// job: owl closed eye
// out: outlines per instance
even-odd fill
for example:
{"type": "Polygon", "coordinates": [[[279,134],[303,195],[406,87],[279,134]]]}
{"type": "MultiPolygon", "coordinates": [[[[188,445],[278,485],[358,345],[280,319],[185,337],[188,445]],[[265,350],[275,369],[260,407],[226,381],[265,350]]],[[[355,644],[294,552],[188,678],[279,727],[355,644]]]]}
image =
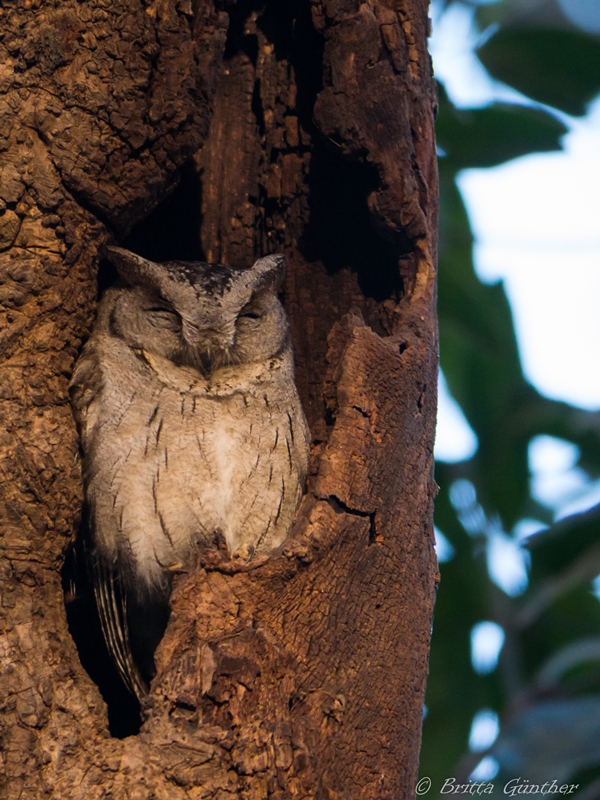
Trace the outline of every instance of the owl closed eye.
{"type": "Polygon", "coordinates": [[[146,309],[151,324],[159,328],[165,328],[174,331],[180,331],[182,326],[182,322],[181,318],[177,312],[164,306],[155,305],[146,309]]]}

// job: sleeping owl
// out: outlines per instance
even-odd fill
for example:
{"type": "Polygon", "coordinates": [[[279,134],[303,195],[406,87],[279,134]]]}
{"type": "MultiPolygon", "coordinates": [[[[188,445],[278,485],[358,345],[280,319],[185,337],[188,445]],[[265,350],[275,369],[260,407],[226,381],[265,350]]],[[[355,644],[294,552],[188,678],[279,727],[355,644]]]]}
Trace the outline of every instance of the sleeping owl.
{"type": "Polygon", "coordinates": [[[308,459],[309,433],[294,382],[291,340],[285,313],[277,296],[285,271],[284,255],[262,257],[249,269],[193,262],[154,263],[119,247],[108,247],[105,254],[119,272],[120,284],[106,291],[100,302],[95,327],[75,367],[70,392],[82,443],[85,494],[89,524],[88,563],[105,642],[127,686],[141,699],[154,673],[153,654],[167,623],[172,575],[197,543],[208,547],[223,539],[231,556],[247,558],[273,550],[286,536],[302,494],[308,459]]]}

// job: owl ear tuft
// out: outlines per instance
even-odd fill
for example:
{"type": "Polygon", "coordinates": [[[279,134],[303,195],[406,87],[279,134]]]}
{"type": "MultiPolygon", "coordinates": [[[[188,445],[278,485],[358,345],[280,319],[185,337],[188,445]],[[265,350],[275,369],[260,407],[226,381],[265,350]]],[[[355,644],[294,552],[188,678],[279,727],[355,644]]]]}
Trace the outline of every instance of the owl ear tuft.
{"type": "Polygon", "coordinates": [[[285,276],[288,260],[286,256],[282,254],[274,254],[258,259],[254,264],[251,271],[255,278],[255,282],[254,291],[270,288],[277,293],[282,288],[285,276]]]}
{"type": "Polygon", "coordinates": [[[131,286],[145,285],[158,287],[162,281],[163,275],[159,265],[123,248],[112,246],[103,246],[100,255],[112,263],[116,268],[121,278],[131,286]]]}

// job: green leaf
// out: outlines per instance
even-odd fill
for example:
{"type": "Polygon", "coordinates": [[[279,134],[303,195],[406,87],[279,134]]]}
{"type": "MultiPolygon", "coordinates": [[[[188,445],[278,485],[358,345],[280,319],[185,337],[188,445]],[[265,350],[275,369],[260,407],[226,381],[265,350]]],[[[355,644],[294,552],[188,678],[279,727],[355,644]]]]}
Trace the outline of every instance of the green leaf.
{"type": "Polygon", "coordinates": [[[596,542],[595,546],[590,548],[578,559],[554,576],[545,581],[529,596],[515,619],[516,625],[525,628],[535,620],[560,597],[583,584],[591,582],[600,572],[600,542],[596,542]]]}
{"type": "Polygon", "coordinates": [[[437,142],[446,155],[444,160],[456,171],[465,168],[495,166],[514,158],[533,152],[547,152],[561,149],[560,139],[567,131],[566,126],[546,111],[519,105],[498,103],[486,108],[463,110],[456,109],[445,99],[444,93],[440,91],[439,113],[436,122],[437,142]]]}
{"type": "MultiPolygon", "coordinates": [[[[533,561],[532,574],[535,580],[543,580],[549,577],[554,577],[574,562],[584,558],[591,548],[600,545],[600,504],[585,512],[567,517],[559,521],[549,528],[532,536],[527,540],[526,545],[532,554],[533,561]]],[[[600,573],[600,568],[593,576],[600,573]]]]}
{"type": "Polygon", "coordinates": [[[584,638],[580,638],[569,642],[566,646],[558,648],[541,666],[536,677],[536,687],[542,691],[556,690],[565,679],[566,674],[574,670],[581,669],[582,665],[586,666],[591,665],[597,667],[600,663],[600,636],[592,636],[584,638]]]}
{"type": "Polygon", "coordinates": [[[550,700],[536,705],[515,716],[502,732],[491,753],[499,762],[504,776],[519,777],[538,784],[555,780],[559,784],[563,783],[579,770],[600,764],[600,751],[597,744],[600,734],[600,696],[589,695],[567,700],[550,700]]]}
{"type": "Polygon", "coordinates": [[[575,443],[580,449],[580,457],[577,464],[593,477],[600,475],[600,412],[589,411],[568,405],[568,404],[539,397],[538,402],[525,412],[529,416],[528,423],[549,435],[575,443]]]}
{"type": "Polygon", "coordinates": [[[513,87],[532,99],[554,107],[574,116],[580,116],[586,114],[586,106],[600,91],[600,40],[572,30],[537,29],[501,29],[478,50],[478,57],[493,77],[513,87]]]}

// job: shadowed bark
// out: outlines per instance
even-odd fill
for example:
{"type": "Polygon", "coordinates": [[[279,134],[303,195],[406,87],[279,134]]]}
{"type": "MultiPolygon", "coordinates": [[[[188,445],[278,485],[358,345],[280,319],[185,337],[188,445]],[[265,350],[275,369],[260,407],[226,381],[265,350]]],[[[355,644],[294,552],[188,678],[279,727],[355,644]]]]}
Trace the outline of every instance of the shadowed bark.
{"type": "Polygon", "coordinates": [[[186,798],[406,798],[414,794],[436,570],[432,529],[432,459],[437,369],[434,272],[437,192],[433,130],[435,94],[426,47],[427,11],[423,0],[287,0],[222,2],[177,0],[19,0],[0,8],[0,309],[1,595],[0,701],[4,794],[7,798],[186,798]],[[82,498],[77,438],[66,390],[74,361],[92,323],[98,290],[111,276],[97,271],[99,246],[110,238],[152,259],[190,258],[244,265],[269,252],[284,252],[291,258],[284,294],[293,334],[299,389],[313,434],[312,472],[290,537],[269,560],[240,570],[215,554],[188,566],[175,585],[170,625],[157,653],[158,670],[137,736],[111,737],[102,694],[83,668],[67,624],[60,569],[79,526],[82,498]]]}

